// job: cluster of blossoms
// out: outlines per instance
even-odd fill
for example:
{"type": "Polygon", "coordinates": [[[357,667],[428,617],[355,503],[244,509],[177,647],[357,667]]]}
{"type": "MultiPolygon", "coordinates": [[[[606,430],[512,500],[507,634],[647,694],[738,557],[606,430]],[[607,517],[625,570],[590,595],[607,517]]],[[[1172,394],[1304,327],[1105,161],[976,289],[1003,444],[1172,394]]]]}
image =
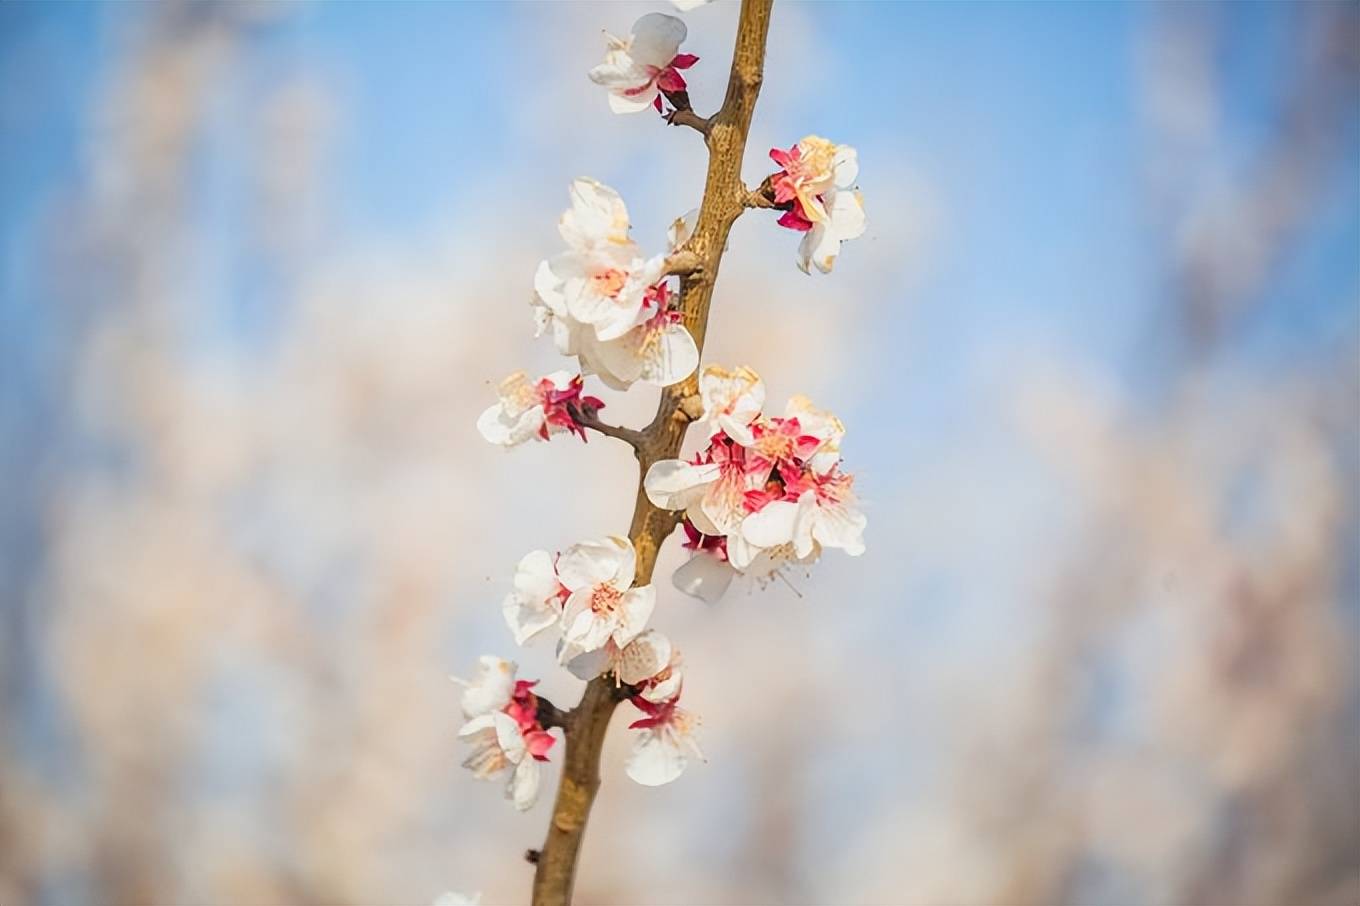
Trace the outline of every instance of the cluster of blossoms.
{"type": "Polygon", "coordinates": [[[470,681],[457,680],[465,686],[461,701],[465,722],[458,736],[474,747],[464,763],[479,779],[491,779],[510,774],[505,794],[519,810],[528,809],[536,801],[540,784],[538,762],[547,760],[547,753],[557,740],[544,729],[538,718],[538,700],[531,689],[538,683],[516,679],[517,664],[492,656],[483,656],[479,662],[477,675],[470,681]]]}
{"type": "MultiPolygon", "coordinates": [[[[601,540],[577,544],[556,555],[538,549],[522,557],[503,605],[504,618],[518,644],[524,645],[556,627],[558,661],[584,681],[608,673],[629,690],[629,699],[643,714],[629,728],[640,730],[625,768],[630,777],[643,785],[661,785],[680,776],[692,756],[703,758],[693,736],[698,720],[678,705],[683,686],[681,656],[664,634],[645,628],[656,602],[652,585],[633,587],[636,554],[629,539],[613,536],[601,540]]],[[[469,720],[460,734],[477,747],[465,763],[479,778],[494,778],[513,766],[508,794],[519,808],[529,808],[539,789],[536,760],[543,760],[554,741],[537,720],[538,703],[531,690],[534,684],[515,680],[513,663],[485,656],[480,673],[463,694],[463,709],[469,720]]]]}
{"type": "MultiPolygon", "coordinates": [[[[679,590],[711,602],[719,598],[737,575],[749,575],[761,583],[789,564],[811,564],[828,547],[860,555],[865,519],[856,508],[852,477],[841,470],[842,422],[796,396],[780,416],[764,415],[765,388],[754,370],[709,367],[698,380],[706,447],[691,460],[656,461],[643,479],[647,498],[657,507],[684,512],[683,526],[692,557],[672,578],[679,590]]],[[[549,334],[560,354],[576,358],[579,368],[532,379],[521,371],[500,382],[497,401],[478,418],[478,429],[489,442],[506,447],[567,432],[585,438],[586,428],[607,429],[594,419],[604,402],[584,393],[584,376],[593,375],[617,391],[638,382],[663,387],[685,381],[699,368],[699,348],[685,325],[679,295],[671,283],[672,256],[686,251],[699,215],[693,210],[671,224],[666,254],[648,256],[631,237],[628,210],[616,191],[591,178],[577,178],[570,186],[570,205],[558,222],[566,250],[540,263],[534,275],[532,306],[537,335],[549,334]]],[[[638,556],[630,539],[612,536],[555,552],[535,549],[521,558],[502,606],[505,621],[519,646],[552,635],[559,664],[584,681],[608,675],[641,714],[628,727],[637,732],[625,770],[644,785],[666,784],[679,776],[692,758],[704,758],[694,738],[698,718],[679,706],[684,682],[683,660],[666,635],[648,627],[657,599],[652,585],[635,586],[638,556]]],[[[515,663],[487,655],[463,693],[461,738],[473,747],[464,764],[482,779],[506,778],[506,794],[520,810],[533,805],[561,713],[533,693],[536,682],[517,679],[515,663]]],[[[766,180],[764,206],[783,210],[778,224],[804,233],[797,263],[829,273],[843,241],[863,235],[863,204],[854,186],[858,168],[856,150],[811,135],[787,151],[770,151],[781,170],[766,180]]],[[[588,75],[609,91],[609,107],[619,114],[663,108],[663,97],[678,110],[690,107],[682,72],[699,60],[679,49],[688,31],[679,19],[654,12],[637,20],[628,39],[609,37],[606,59],[588,75]]],[[[701,5],[705,0],[675,0],[681,10],[701,5]]]]}
{"type": "Polygon", "coordinates": [[[571,207],[560,218],[559,229],[568,250],[540,263],[535,275],[532,305],[538,334],[551,333],[560,354],[578,357],[582,374],[596,374],[610,387],[623,390],[636,381],[663,387],[687,378],[698,366],[698,347],[681,321],[677,298],[665,275],[666,255],[646,257],[628,234],[630,226],[626,205],[614,190],[592,179],[579,178],[570,186],[571,207]]]}
{"type": "Polygon", "coordinates": [[[746,367],[730,370],[712,365],[702,373],[699,383],[708,438],[707,447],[690,461],[675,459],[656,462],[643,479],[649,501],[664,509],[683,511],[687,544],[695,555],[675,573],[674,583],[681,591],[712,603],[721,597],[736,575],[747,574],[763,580],[790,563],[811,564],[825,548],[838,548],[855,557],[862,553],[866,519],[856,506],[852,477],[841,469],[840,443],[845,431],[839,419],[798,395],[789,400],[782,417],[762,414],[766,392],[758,374],[746,367]]]}

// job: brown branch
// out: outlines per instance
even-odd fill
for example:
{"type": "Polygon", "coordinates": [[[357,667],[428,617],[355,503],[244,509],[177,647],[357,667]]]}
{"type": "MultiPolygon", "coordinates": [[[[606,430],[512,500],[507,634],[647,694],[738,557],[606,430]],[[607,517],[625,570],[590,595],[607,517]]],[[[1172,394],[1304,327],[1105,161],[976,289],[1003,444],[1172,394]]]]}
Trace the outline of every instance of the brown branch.
{"type": "Polygon", "coordinates": [[[714,117],[700,117],[692,108],[687,91],[682,90],[677,92],[661,92],[674,109],[665,115],[666,121],[672,125],[687,126],[694,129],[707,138],[710,133],[714,117]]]}
{"type": "Polygon", "coordinates": [[[690,276],[702,271],[703,261],[695,252],[683,250],[674,253],[666,259],[662,276],[690,276]]]}
{"type": "Polygon", "coordinates": [[[787,209],[792,207],[789,203],[781,204],[775,201],[772,177],[767,177],[756,189],[746,191],[743,202],[746,207],[766,209],[787,209]]]}
{"type": "MultiPolygon", "coordinates": [[[[767,33],[773,0],[742,0],[732,65],[723,107],[702,128],[710,154],[704,194],[696,229],[686,248],[697,256],[701,267],[681,280],[681,307],[685,324],[702,352],[713,290],[731,226],[745,208],[748,193],[739,176],[752,116],[762,80],[767,33]]],[[[562,776],[545,843],[537,860],[533,891],[533,906],[566,906],[571,902],[576,867],[589,813],[600,782],[599,761],[609,720],[623,693],[610,678],[602,675],[589,682],[580,703],[567,717],[567,741],[562,776]]],[[[640,470],[635,507],[629,535],[637,553],[635,585],[650,584],[659,548],[678,523],[679,514],[652,506],[645,493],[641,479],[655,461],[677,457],[686,431],[696,412],[697,374],[663,390],[654,421],[635,438],[640,470]]]]}
{"type": "Polygon", "coordinates": [[[545,698],[536,695],[537,701],[536,717],[539,724],[545,729],[559,728],[566,731],[569,712],[565,712],[558,708],[545,698]]]}
{"type": "Polygon", "coordinates": [[[600,421],[594,409],[590,408],[578,409],[573,407],[572,412],[573,417],[577,424],[606,436],[613,437],[626,443],[637,450],[643,437],[643,432],[623,427],[611,425],[600,421]]]}

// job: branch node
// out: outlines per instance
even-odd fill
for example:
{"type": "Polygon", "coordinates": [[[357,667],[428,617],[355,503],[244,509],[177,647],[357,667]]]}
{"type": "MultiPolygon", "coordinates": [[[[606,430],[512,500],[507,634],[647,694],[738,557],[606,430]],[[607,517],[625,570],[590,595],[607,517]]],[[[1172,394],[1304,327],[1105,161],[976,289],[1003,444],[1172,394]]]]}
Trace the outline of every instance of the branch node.
{"type": "Polygon", "coordinates": [[[687,91],[683,90],[674,92],[661,92],[674,108],[663,116],[670,125],[687,126],[696,130],[707,139],[712,127],[712,117],[702,117],[693,111],[687,91]]]}
{"type": "Polygon", "coordinates": [[[788,206],[779,204],[775,201],[772,181],[773,177],[767,176],[763,182],[754,190],[744,190],[742,202],[746,208],[779,209],[788,206]]]}
{"type": "Polygon", "coordinates": [[[603,435],[613,437],[626,443],[636,450],[640,448],[644,438],[643,432],[601,422],[593,408],[577,408],[573,407],[571,411],[574,419],[578,425],[595,431],[603,435]]]}
{"type": "Polygon", "coordinates": [[[561,729],[566,733],[569,727],[569,713],[558,708],[545,698],[537,695],[537,705],[536,718],[544,729],[550,729],[555,727],[561,729]]]}
{"type": "Polygon", "coordinates": [[[699,394],[692,393],[680,399],[676,412],[677,418],[682,418],[689,423],[702,418],[704,411],[702,400],[699,394]]]}
{"type": "Polygon", "coordinates": [[[668,276],[672,275],[684,277],[693,276],[703,271],[703,260],[697,253],[687,250],[679,250],[666,259],[663,275],[668,276]]]}

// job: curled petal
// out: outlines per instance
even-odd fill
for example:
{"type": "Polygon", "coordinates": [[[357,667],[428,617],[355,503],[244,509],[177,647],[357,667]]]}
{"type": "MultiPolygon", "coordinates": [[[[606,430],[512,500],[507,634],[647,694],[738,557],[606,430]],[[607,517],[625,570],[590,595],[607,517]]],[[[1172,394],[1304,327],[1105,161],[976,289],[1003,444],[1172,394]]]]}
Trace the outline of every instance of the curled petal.
{"type": "Polygon", "coordinates": [[[700,552],[693,556],[673,573],[672,582],[677,589],[690,596],[698,598],[709,604],[714,604],[724,595],[736,574],[736,570],[727,562],[707,553],[700,552]]]}

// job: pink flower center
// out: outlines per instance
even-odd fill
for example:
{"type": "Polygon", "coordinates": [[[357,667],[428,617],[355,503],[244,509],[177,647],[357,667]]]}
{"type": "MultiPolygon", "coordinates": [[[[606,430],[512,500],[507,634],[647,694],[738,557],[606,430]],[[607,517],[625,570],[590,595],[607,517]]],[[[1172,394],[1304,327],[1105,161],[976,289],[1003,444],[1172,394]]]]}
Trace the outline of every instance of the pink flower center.
{"type": "Polygon", "coordinates": [[[595,289],[598,294],[612,298],[616,297],[626,283],[627,275],[624,271],[616,268],[610,268],[593,275],[591,279],[595,289]]]}
{"type": "Polygon", "coordinates": [[[622,598],[622,592],[610,584],[602,583],[594,587],[591,595],[590,604],[592,612],[597,615],[604,616],[612,614],[618,607],[622,598]]]}

